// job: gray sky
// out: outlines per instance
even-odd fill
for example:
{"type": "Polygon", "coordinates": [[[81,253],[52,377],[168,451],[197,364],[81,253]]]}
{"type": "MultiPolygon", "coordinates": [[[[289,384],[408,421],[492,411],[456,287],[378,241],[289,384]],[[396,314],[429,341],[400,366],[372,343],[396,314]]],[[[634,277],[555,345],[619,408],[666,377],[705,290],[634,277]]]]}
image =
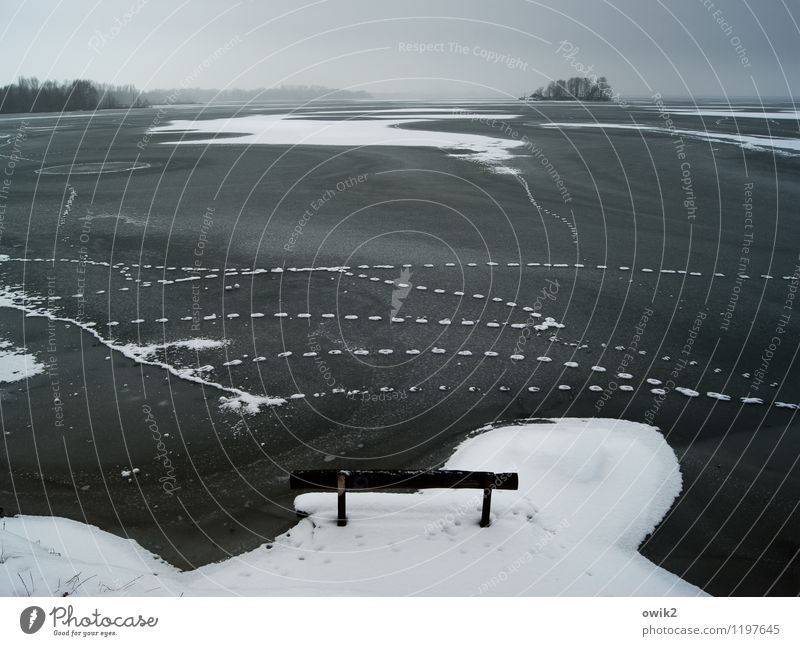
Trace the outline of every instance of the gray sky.
{"type": "Polygon", "coordinates": [[[314,84],[412,96],[519,96],[554,78],[567,78],[589,68],[606,76],[615,90],[626,96],[663,95],[783,96],[800,94],[800,0],[545,0],[414,0],[387,2],[383,0],[244,0],[238,3],[207,0],[0,0],[3,24],[0,28],[0,83],[8,83],[20,75],[59,80],[78,77],[118,83],[133,83],[144,89],[180,86],[253,88],[281,84],[314,84]]]}

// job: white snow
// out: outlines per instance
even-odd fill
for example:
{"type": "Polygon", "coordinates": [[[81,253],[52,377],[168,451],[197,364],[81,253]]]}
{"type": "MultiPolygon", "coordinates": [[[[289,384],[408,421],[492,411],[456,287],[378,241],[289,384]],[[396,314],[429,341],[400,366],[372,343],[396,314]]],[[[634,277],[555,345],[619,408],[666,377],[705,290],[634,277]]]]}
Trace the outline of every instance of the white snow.
{"type": "Polygon", "coordinates": [[[0,341],[0,383],[9,383],[27,379],[35,375],[43,373],[47,369],[45,365],[37,361],[35,355],[27,353],[23,350],[15,347],[8,341],[0,341]]]}
{"type": "Polygon", "coordinates": [[[226,341],[215,341],[192,339],[168,343],[162,345],[140,346],[133,344],[122,345],[104,337],[96,330],[94,322],[84,322],[66,317],[62,317],[35,305],[37,300],[23,291],[0,285],[0,307],[9,307],[25,312],[27,316],[47,318],[52,321],[60,321],[75,325],[93,336],[104,345],[113,351],[117,351],[137,363],[159,367],[179,378],[227,393],[220,397],[220,405],[225,409],[254,414],[258,413],[262,407],[285,405],[286,400],[280,397],[272,397],[257,395],[202,378],[199,374],[214,368],[210,366],[195,369],[187,368],[179,368],[168,363],[151,358],[154,349],[173,346],[193,348],[197,349],[197,345],[205,348],[210,343],[216,347],[218,343],[226,344],[226,341]]]}
{"type": "Polygon", "coordinates": [[[298,496],[295,507],[310,515],[268,546],[192,571],[180,572],[130,540],[123,539],[84,524],[60,518],[22,516],[3,520],[0,529],[7,575],[0,577],[0,596],[24,595],[23,579],[36,596],[70,594],[74,595],[501,595],[644,595],[703,595],[700,590],[645,559],[635,550],[665,515],[682,487],[677,458],[656,429],[642,424],[606,419],[566,419],[493,429],[464,441],[445,466],[450,469],[518,471],[520,491],[498,491],[493,494],[492,523],[487,529],[478,527],[481,492],[468,490],[426,490],[420,493],[356,493],[348,496],[348,526],[336,527],[336,497],[322,492],[298,496]],[[79,572],[82,583],[71,590],[68,582],[79,572]]]}
{"type": "Polygon", "coordinates": [[[755,397],[741,397],[740,400],[742,404],[752,404],[759,405],[764,403],[763,399],[755,397]]]}
{"type": "MultiPolygon", "coordinates": [[[[159,141],[168,145],[227,145],[336,146],[351,147],[374,146],[397,146],[430,147],[471,152],[452,155],[483,164],[496,165],[512,158],[512,150],[523,147],[526,143],[517,139],[494,138],[471,133],[458,133],[403,128],[404,125],[417,123],[422,120],[443,119],[467,120],[470,115],[448,114],[418,114],[404,118],[375,118],[344,117],[340,119],[314,119],[315,113],[300,114],[259,114],[207,120],[176,120],[165,126],[150,128],[150,133],[201,133],[213,135],[228,134],[233,136],[203,139],[159,141]]],[[[514,114],[492,115],[485,114],[483,118],[516,119],[519,115],[514,114]]]]}
{"type": "Polygon", "coordinates": [[[751,110],[731,109],[691,108],[677,108],[670,106],[670,112],[676,114],[682,114],[700,116],[731,118],[739,119],[744,118],[784,120],[790,120],[797,121],[800,117],[800,111],[796,110],[765,111],[761,108],[751,110]]]}
{"type": "Polygon", "coordinates": [[[199,337],[182,340],[173,341],[162,344],[157,344],[145,346],[138,346],[134,344],[129,344],[124,347],[130,352],[138,354],[142,356],[150,356],[160,349],[175,348],[180,348],[198,351],[216,349],[224,347],[228,344],[228,340],[219,340],[199,337]]]}
{"type": "Polygon", "coordinates": [[[785,138],[755,135],[733,134],[709,131],[676,129],[672,130],[667,128],[630,124],[622,124],[591,122],[558,122],[540,124],[543,128],[599,128],[605,130],[621,129],[632,130],[677,136],[683,136],[715,143],[735,144],[745,149],[764,151],[774,151],[786,154],[800,153],[800,138],[785,138]]]}

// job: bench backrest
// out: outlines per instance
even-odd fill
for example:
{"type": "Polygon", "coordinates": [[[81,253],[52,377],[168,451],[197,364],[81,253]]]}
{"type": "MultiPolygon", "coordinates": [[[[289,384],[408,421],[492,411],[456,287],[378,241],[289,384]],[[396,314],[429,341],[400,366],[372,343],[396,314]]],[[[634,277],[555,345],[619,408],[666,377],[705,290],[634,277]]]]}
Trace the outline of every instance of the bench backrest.
{"type": "Polygon", "coordinates": [[[339,473],[345,475],[345,488],[349,491],[373,491],[390,488],[418,489],[441,488],[454,489],[473,488],[477,489],[518,490],[518,473],[503,473],[450,470],[371,470],[367,471],[349,470],[300,470],[290,473],[290,488],[294,490],[337,490],[339,473]]]}

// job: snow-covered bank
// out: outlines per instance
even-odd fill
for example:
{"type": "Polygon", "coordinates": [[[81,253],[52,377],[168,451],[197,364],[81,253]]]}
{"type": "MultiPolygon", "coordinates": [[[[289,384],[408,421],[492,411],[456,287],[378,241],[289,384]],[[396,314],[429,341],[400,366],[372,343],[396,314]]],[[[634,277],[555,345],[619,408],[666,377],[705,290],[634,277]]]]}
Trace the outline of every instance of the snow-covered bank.
{"type": "Polygon", "coordinates": [[[481,491],[431,490],[415,494],[369,493],[348,496],[348,527],[338,528],[335,521],[336,498],[328,493],[299,495],[295,506],[311,515],[268,545],[223,562],[182,574],[135,543],[83,524],[59,518],[23,517],[0,520],[0,595],[50,594],[199,595],[241,594],[254,595],[697,595],[703,592],[647,560],[635,549],[666,513],[682,487],[677,458],[656,429],[645,425],[608,419],[565,419],[494,429],[465,441],[447,463],[446,468],[519,472],[520,491],[494,493],[491,528],[478,527],[481,491]]]}

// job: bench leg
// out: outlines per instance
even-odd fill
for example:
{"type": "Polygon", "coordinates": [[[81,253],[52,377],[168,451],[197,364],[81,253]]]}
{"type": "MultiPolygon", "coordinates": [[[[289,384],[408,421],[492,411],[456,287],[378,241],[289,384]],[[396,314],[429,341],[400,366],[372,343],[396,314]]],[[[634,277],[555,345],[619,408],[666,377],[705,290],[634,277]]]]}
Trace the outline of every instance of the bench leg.
{"type": "Polygon", "coordinates": [[[482,513],[480,523],[480,527],[488,527],[490,524],[490,516],[491,504],[492,488],[485,488],[483,492],[483,496],[482,513]]]}
{"type": "Polygon", "coordinates": [[[346,515],[346,502],[345,477],[345,473],[339,473],[337,477],[337,491],[338,513],[337,526],[346,526],[347,522],[346,515]]]}

